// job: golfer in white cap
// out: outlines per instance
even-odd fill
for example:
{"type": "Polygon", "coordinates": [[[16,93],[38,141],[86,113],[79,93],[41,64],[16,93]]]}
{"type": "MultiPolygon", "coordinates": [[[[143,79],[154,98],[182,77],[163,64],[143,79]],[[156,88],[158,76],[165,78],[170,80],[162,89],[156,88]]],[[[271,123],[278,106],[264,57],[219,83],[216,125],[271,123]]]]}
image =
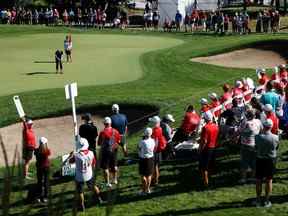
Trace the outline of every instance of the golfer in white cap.
{"type": "Polygon", "coordinates": [[[98,145],[101,146],[101,150],[100,154],[101,162],[100,166],[104,171],[104,177],[106,182],[106,186],[108,187],[112,187],[111,183],[116,184],[118,184],[117,174],[118,170],[117,163],[117,151],[118,145],[120,142],[120,136],[119,132],[115,129],[111,127],[112,122],[110,117],[105,117],[104,120],[104,128],[100,133],[98,141],[98,145]],[[112,181],[110,183],[110,173],[112,177],[112,181]]]}
{"type": "Polygon", "coordinates": [[[84,185],[86,182],[86,184],[90,190],[94,192],[96,198],[99,203],[102,203],[102,200],[100,196],[100,192],[99,188],[95,185],[95,181],[93,173],[93,168],[95,167],[96,163],[96,159],[92,151],[88,150],[89,146],[89,145],[88,141],[84,138],[80,138],[77,144],[77,149],[76,154],[72,152],[70,157],[71,157],[69,161],[70,163],[74,163],[75,161],[76,167],[76,173],[75,177],[76,185],[76,189],[79,196],[79,208],[80,212],[85,210],[84,197],[84,185]]]}
{"type": "Polygon", "coordinates": [[[125,156],[127,157],[128,155],[127,144],[126,135],[128,131],[128,121],[126,116],[127,115],[119,113],[120,109],[118,104],[114,104],[113,103],[112,108],[113,115],[110,117],[112,121],[112,128],[116,129],[119,133],[121,138],[120,145],[122,149],[125,156]]]}
{"type": "Polygon", "coordinates": [[[263,124],[264,128],[263,132],[255,137],[256,159],[256,197],[257,195],[256,202],[256,206],[259,207],[262,205],[261,201],[262,185],[263,179],[266,183],[265,190],[265,194],[264,207],[271,207],[272,205],[270,201],[270,195],[272,192],[272,183],[273,175],[275,171],[276,160],[277,156],[277,148],[279,144],[279,137],[271,132],[272,126],[273,128],[273,123],[271,119],[267,119],[263,124]]]}

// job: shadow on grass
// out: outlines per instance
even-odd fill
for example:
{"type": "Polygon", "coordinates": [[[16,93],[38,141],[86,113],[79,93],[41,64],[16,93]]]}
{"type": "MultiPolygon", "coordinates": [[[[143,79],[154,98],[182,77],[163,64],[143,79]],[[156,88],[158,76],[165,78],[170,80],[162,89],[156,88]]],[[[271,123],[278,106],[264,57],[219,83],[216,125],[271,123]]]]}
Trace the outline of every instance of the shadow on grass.
{"type": "Polygon", "coordinates": [[[30,76],[37,75],[44,75],[51,74],[56,75],[56,72],[50,72],[42,71],[38,71],[40,72],[34,72],[26,73],[24,74],[30,76]]]}
{"type": "MultiPolygon", "coordinates": [[[[249,208],[254,207],[253,202],[256,199],[252,198],[248,198],[250,199],[243,200],[242,202],[223,202],[218,204],[218,205],[210,207],[204,207],[188,209],[180,210],[170,210],[157,214],[144,214],[141,216],[165,216],[172,215],[170,216],[190,215],[198,213],[202,213],[220,210],[238,208],[249,208]]],[[[272,196],[271,198],[271,202],[273,203],[282,204],[287,202],[288,196],[288,195],[283,195],[281,196],[272,196]]]]}

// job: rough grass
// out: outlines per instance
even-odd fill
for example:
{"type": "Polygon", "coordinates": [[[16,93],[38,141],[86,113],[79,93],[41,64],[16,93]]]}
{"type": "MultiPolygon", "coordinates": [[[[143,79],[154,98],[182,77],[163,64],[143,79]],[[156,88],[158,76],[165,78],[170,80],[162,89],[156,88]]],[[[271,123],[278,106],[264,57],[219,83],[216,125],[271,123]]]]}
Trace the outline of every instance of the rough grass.
{"type": "MultiPolygon", "coordinates": [[[[288,151],[287,142],[282,142],[279,150],[280,154],[278,165],[278,172],[275,178],[274,190],[272,200],[274,204],[271,209],[257,209],[250,205],[255,195],[254,184],[244,186],[238,185],[239,173],[239,159],[237,155],[222,158],[218,160],[217,172],[212,177],[212,187],[208,190],[203,191],[201,185],[197,168],[197,163],[191,161],[173,162],[162,164],[160,184],[149,197],[138,197],[139,184],[138,169],[137,164],[124,165],[120,167],[121,173],[119,187],[109,193],[102,187],[110,202],[104,206],[95,206],[92,201],[90,193],[86,193],[87,205],[87,211],[85,215],[132,215],[222,215],[286,215],[288,210],[287,203],[288,163],[288,151]]],[[[231,69],[196,63],[189,61],[191,57],[213,54],[235,49],[260,40],[285,39],[286,35],[253,35],[245,37],[235,36],[220,37],[212,36],[196,36],[176,34],[175,37],[183,40],[184,44],[171,48],[147,53],[141,56],[140,60],[144,75],[140,80],[134,82],[109,86],[102,86],[80,87],[80,94],[77,100],[77,106],[82,107],[94,104],[110,104],[115,102],[128,103],[143,103],[156,105],[160,108],[161,114],[169,112],[174,114],[178,123],[182,116],[187,103],[197,103],[200,97],[206,97],[210,91],[220,91],[220,84],[224,82],[232,82],[237,78],[249,75],[254,77],[254,70],[231,69]]],[[[39,118],[51,115],[59,115],[69,108],[70,104],[63,99],[63,89],[49,89],[20,94],[26,109],[33,118],[39,118]]],[[[24,189],[18,184],[17,169],[14,169],[10,199],[11,207],[9,212],[13,215],[46,215],[48,210],[42,206],[25,204],[22,198],[26,196],[27,190],[35,181],[25,183],[24,189]]],[[[56,212],[52,215],[71,215],[73,210],[74,183],[71,179],[60,181],[52,181],[52,194],[51,205],[56,212]]],[[[3,126],[16,121],[17,117],[15,109],[12,103],[11,96],[0,97],[0,125],[3,126]]],[[[136,155],[136,146],[139,139],[138,133],[128,139],[130,152],[132,157],[136,155]]],[[[0,187],[1,195],[3,197],[4,173],[2,169],[0,187]]],[[[56,171],[60,166],[59,160],[53,160],[52,170],[56,171]]],[[[102,173],[97,171],[97,183],[103,182],[102,173]]],[[[153,33],[144,34],[148,35],[167,37],[167,34],[153,33]]],[[[13,34],[14,29],[10,28],[6,36],[13,34]]],[[[31,33],[42,31],[34,28],[31,33]]],[[[25,34],[29,34],[29,30],[25,29],[25,34]]],[[[21,30],[15,28],[16,32],[21,30]]],[[[43,28],[44,32],[49,30],[43,28]]]]}

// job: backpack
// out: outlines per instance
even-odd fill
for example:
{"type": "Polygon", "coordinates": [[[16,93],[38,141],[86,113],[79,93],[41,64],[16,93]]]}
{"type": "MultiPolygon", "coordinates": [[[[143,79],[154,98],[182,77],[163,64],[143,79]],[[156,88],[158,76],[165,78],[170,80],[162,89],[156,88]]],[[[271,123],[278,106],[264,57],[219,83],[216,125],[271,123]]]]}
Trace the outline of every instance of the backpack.
{"type": "Polygon", "coordinates": [[[104,139],[103,143],[102,144],[103,151],[109,152],[113,152],[114,150],[113,146],[115,143],[115,137],[114,133],[115,133],[114,129],[112,129],[112,135],[110,139],[104,139]]]}

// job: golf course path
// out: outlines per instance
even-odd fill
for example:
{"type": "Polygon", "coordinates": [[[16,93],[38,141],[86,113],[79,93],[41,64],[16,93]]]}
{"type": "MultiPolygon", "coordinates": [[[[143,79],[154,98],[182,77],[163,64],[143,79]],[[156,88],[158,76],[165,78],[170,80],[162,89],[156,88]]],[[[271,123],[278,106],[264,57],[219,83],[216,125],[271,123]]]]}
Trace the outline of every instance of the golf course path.
{"type": "MultiPolygon", "coordinates": [[[[38,140],[42,136],[46,137],[49,141],[48,145],[52,152],[52,158],[71,152],[74,148],[73,131],[73,122],[71,116],[61,116],[63,117],[50,118],[42,119],[34,121],[34,129],[38,140]]],[[[0,129],[0,133],[2,136],[5,146],[7,154],[9,160],[9,164],[12,164],[15,152],[16,146],[21,156],[22,142],[22,123],[17,123],[0,129]]],[[[101,130],[103,129],[102,117],[97,116],[93,116],[93,120],[98,129],[101,130]]],[[[0,157],[0,167],[5,165],[5,163],[2,151],[1,150],[0,157]]],[[[81,122],[81,117],[77,116],[79,122],[81,122]]]]}
{"type": "Polygon", "coordinates": [[[192,58],[191,61],[209,64],[226,67],[231,68],[231,67],[236,68],[251,68],[253,69],[261,67],[262,68],[271,68],[277,65],[282,64],[287,64],[287,46],[288,48],[287,42],[280,44],[276,41],[277,42],[267,42],[253,46],[247,48],[225,53],[206,57],[202,57],[192,58]]]}

